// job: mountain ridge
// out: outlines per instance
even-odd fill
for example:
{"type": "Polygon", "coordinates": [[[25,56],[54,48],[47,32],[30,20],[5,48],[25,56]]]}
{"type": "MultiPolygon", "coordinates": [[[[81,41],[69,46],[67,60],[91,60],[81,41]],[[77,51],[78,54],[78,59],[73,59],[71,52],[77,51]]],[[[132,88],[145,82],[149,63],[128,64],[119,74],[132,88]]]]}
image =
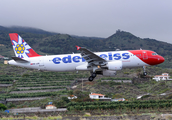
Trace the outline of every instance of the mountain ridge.
{"type": "Polygon", "coordinates": [[[0,47],[1,52],[0,54],[9,57],[14,55],[11,44],[10,39],[8,35],[9,33],[14,32],[18,33],[38,54],[70,54],[74,52],[75,53],[80,52],[78,51],[77,51],[75,46],[77,45],[83,47],[85,47],[95,52],[100,51],[98,52],[105,51],[115,51],[116,49],[125,50],[145,49],[154,51],[166,58],[166,61],[161,66],[167,67],[172,66],[172,61],[171,63],[172,55],[172,44],[148,38],[141,38],[136,36],[129,32],[118,30],[112,35],[107,38],[94,37],[76,36],[71,35],[67,34],[54,33],[38,29],[22,27],[13,27],[9,28],[1,26],[0,27],[0,44],[4,44],[5,46],[4,47],[0,47]]]}

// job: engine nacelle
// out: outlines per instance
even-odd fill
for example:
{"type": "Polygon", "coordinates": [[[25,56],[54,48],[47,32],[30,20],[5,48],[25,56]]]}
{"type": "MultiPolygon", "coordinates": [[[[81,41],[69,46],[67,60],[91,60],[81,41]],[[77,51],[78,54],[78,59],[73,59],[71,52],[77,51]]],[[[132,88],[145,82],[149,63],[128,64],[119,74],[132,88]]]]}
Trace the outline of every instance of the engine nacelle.
{"type": "Polygon", "coordinates": [[[107,63],[108,70],[116,71],[117,70],[121,70],[122,68],[122,61],[111,61],[113,62],[108,62],[108,65],[107,63]]]}
{"type": "Polygon", "coordinates": [[[103,76],[114,77],[116,75],[116,71],[107,70],[103,70],[102,73],[103,76]]]}

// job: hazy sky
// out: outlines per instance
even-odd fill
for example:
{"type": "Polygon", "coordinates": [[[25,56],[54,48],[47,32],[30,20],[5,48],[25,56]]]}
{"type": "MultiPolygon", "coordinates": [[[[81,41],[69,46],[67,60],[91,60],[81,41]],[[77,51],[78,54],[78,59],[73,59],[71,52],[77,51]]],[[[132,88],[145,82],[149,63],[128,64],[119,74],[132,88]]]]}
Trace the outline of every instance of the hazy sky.
{"type": "Polygon", "coordinates": [[[0,0],[0,25],[3,26],[14,26],[12,25],[31,27],[43,29],[43,30],[81,36],[102,37],[106,38],[115,33],[118,29],[132,33],[138,37],[145,38],[151,38],[170,43],[172,43],[172,0],[0,0]]]}

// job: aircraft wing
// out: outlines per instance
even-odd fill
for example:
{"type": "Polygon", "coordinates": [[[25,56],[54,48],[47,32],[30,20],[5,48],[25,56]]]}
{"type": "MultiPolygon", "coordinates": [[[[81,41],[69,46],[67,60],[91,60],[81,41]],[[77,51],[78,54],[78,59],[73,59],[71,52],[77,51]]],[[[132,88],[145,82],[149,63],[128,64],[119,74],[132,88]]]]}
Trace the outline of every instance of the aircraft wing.
{"type": "Polygon", "coordinates": [[[78,51],[79,49],[81,51],[81,55],[88,63],[88,65],[94,66],[94,65],[98,66],[99,64],[101,66],[106,64],[107,61],[104,59],[95,54],[91,51],[87,49],[82,47],[76,46],[78,51]]]}

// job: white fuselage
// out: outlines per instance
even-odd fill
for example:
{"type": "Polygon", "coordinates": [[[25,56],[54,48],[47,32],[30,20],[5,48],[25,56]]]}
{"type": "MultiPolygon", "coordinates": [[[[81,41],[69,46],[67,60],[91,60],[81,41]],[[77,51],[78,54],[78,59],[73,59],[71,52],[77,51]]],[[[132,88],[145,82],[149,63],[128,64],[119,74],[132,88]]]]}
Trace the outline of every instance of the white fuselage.
{"type": "MultiPolygon", "coordinates": [[[[22,67],[30,68],[34,69],[52,71],[79,71],[75,68],[81,65],[83,65],[87,63],[81,56],[80,54],[65,54],[61,55],[55,55],[45,56],[31,57],[24,60],[30,61],[27,63],[23,63],[17,62],[13,60],[11,60],[7,63],[14,65],[22,67]]],[[[110,52],[95,52],[95,54],[103,58],[107,61],[109,62],[112,61],[122,61],[122,68],[131,67],[138,67],[148,65],[148,64],[144,62],[130,52],[128,51],[114,51],[110,52]]],[[[82,70],[90,70],[86,68],[82,70]]]]}

